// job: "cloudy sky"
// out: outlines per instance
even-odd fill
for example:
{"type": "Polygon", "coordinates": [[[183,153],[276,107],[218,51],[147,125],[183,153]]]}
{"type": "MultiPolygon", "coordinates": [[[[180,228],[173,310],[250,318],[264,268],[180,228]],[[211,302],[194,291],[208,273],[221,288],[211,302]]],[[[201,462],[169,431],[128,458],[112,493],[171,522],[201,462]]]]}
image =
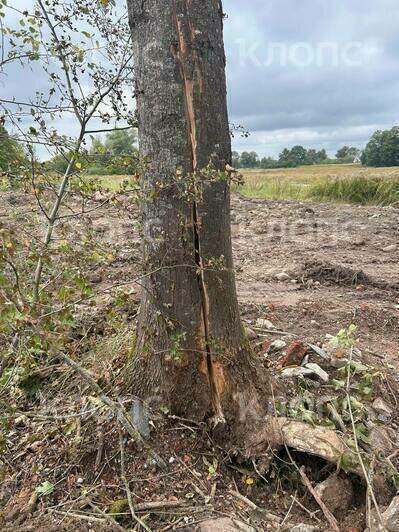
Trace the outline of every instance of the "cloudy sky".
{"type": "MultiPolygon", "coordinates": [[[[228,61],[228,88],[230,119],[232,123],[243,126],[250,131],[249,139],[235,135],[234,148],[239,151],[253,149],[261,155],[277,155],[284,147],[301,144],[309,148],[326,148],[332,155],[340,145],[347,144],[363,147],[374,130],[399,124],[399,1],[393,0],[300,0],[224,0],[224,9],[227,15],[225,26],[225,38],[228,61]]],[[[31,96],[34,89],[40,88],[41,80],[32,72],[30,77],[16,68],[0,79],[0,94],[4,97],[16,96],[22,99],[31,96]]],[[[28,7],[26,0],[12,0],[17,5],[28,7]]],[[[66,121],[63,126],[65,133],[72,133],[71,127],[66,121]]]]}
{"type": "Polygon", "coordinates": [[[230,116],[232,122],[242,124],[252,132],[249,139],[236,139],[234,145],[239,151],[253,149],[262,154],[275,155],[284,147],[299,143],[307,147],[324,148],[334,154],[337,147],[346,143],[363,147],[374,129],[391,127],[399,122],[399,1],[392,0],[300,0],[225,0],[224,6],[228,16],[225,26],[225,35],[228,60],[228,84],[230,116]]]}

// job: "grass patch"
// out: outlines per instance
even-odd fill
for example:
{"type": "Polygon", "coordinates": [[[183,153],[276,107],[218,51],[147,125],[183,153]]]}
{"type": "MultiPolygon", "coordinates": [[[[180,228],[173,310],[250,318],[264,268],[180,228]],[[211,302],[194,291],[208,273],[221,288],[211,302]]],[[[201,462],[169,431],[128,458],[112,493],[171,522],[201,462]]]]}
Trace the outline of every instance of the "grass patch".
{"type": "Polygon", "coordinates": [[[310,199],[321,201],[332,201],[365,205],[378,205],[382,206],[399,205],[399,181],[380,178],[345,178],[347,179],[322,180],[312,185],[307,192],[310,199]]]}
{"type": "MultiPolygon", "coordinates": [[[[317,165],[286,169],[260,170],[242,170],[245,180],[245,184],[234,189],[247,197],[258,199],[309,201],[349,203],[364,205],[379,205],[384,206],[399,205],[399,168],[369,168],[351,164],[335,165],[317,165]]],[[[114,176],[92,176],[99,179],[103,187],[113,192],[119,191],[124,180],[128,180],[130,176],[116,175],[114,176]]]]}
{"type": "Polygon", "coordinates": [[[399,205],[399,168],[381,169],[373,169],[365,168],[354,165],[322,165],[324,166],[305,167],[282,170],[280,176],[276,170],[270,171],[253,170],[243,171],[245,179],[245,184],[235,189],[245,196],[257,199],[288,200],[331,202],[386,206],[399,205]]]}

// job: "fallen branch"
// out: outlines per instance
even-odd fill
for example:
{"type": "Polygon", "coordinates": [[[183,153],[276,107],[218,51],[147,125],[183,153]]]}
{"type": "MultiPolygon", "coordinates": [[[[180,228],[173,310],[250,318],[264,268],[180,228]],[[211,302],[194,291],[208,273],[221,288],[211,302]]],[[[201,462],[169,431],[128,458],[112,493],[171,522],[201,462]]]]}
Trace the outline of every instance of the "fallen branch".
{"type": "Polygon", "coordinates": [[[298,468],[294,462],[293,462],[299,473],[301,477],[302,481],[318,504],[323,513],[331,527],[335,532],[340,532],[340,528],[339,528],[337,520],[328,508],[314,489],[312,485],[305,472],[305,467],[298,468]]]}
{"type": "Polygon", "coordinates": [[[264,510],[260,507],[258,506],[249,499],[237,491],[235,490],[229,490],[229,493],[233,496],[238,500],[246,505],[253,510],[256,510],[262,513],[266,519],[270,521],[275,523],[280,524],[282,520],[281,518],[264,510]]]}
{"type": "Polygon", "coordinates": [[[161,509],[175,508],[187,505],[187,501],[179,500],[177,501],[156,501],[136,504],[134,508],[136,512],[143,511],[149,511],[161,509]]]}
{"type": "Polygon", "coordinates": [[[368,502],[372,501],[377,514],[380,525],[384,527],[383,519],[381,513],[379,506],[377,502],[373,487],[372,482],[366,469],[363,458],[361,454],[358,440],[356,430],[356,426],[353,414],[351,400],[350,392],[351,366],[353,355],[353,348],[350,349],[349,362],[347,368],[347,373],[346,392],[348,408],[351,421],[352,428],[355,448],[358,458],[363,476],[365,480],[367,487],[367,496],[369,500],[368,502]]]}
{"type": "Polygon", "coordinates": [[[127,478],[126,477],[125,470],[124,449],[123,436],[120,432],[120,448],[121,470],[121,477],[124,484],[128,502],[129,507],[131,515],[134,521],[136,521],[142,528],[148,532],[152,532],[150,528],[144,523],[141,518],[137,516],[133,504],[132,496],[127,478]]]}
{"type": "Polygon", "coordinates": [[[134,426],[123,406],[115,402],[106,395],[102,389],[94,379],[90,373],[67,355],[63,353],[59,353],[59,356],[83,378],[97,394],[102,402],[114,413],[118,421],[133,439],[135,441],[147,449],[152,457],[163,470],[168,469],[164,461],[144,440],[139,432],[134,426]]]}

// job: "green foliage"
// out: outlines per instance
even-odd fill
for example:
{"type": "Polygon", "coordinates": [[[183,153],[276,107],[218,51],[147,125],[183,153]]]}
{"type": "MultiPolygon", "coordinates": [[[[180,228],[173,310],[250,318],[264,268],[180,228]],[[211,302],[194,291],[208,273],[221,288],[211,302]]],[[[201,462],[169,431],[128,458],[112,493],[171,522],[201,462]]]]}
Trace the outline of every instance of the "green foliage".
{"type": "Polygon", "coordinates": [[[344,146],[338,150],[336,154],[336,159],[339,159],[341,163],[342,162],[347,162],[349,163],[354,162],[355,159],[361,154],[361,150],[355,147],[344,146]]]}
{"type": "Polygon", "coordinates": [[[19,143],[10,137],[4,126],[0,122],[0,174],[4,173],[17,174],[19,173],[21,165],[25,162],[26,158],[24,152],[19,143]]]}
{"type": "Polygon", "coordinates": [[[249,152],[243,151],[240,158],[239,166],[243,168],[254,168],[258,167],[259,163],[259,158],[257,153],[253,151],[249,152]]]}
{"type": "Polygon", "coordinates": [[[274,159],[271,157],[263,157],[260,161],[257,152],[243,152],[240,156],[237,152],[233,152],[232,162],[234,167],[239,168],[262,168],[266,169],[275,168],[292,168],[300,166],[318,164],[322,164],[328,161],[328,157],[326,151],[323,149],[319,151],[312,149],[307,150],[298,144],[291,149],[285,148],[280,154],[278,160],[274,159]]]}
{"type": "Polygon", "coordinates": [[[311,199],[322,201],[331,201],[344,202],[365,205],[374,205],[387,206],[399,203],[399,181],[380,178],[360,178],[336,179],[325,179],[313,184],[307,192],[307,197],[311,199]]]}
{"type": "Polygon", "coordinates": [[[399,166],[399,126],[395,126],[390,130],[383,131],[379,130],[374,133],[366,147],[362,155],[361,160],[363,165],[375,167],[384,167],[399,166]]]}
{"type": "Polygon", "coordinates": [[[36,491],[40,497],[47,496],[53,493],[55,488],[53,484],[48,481],[44,481],[43,483],[36,488],[36,491]]]}
{"type": "Polygon", "coordinates": [[[98,137],[91,136],[92,145],[87,158],[87,174],[92,175],[106,176],[109,175],[132,175],[138,172],[139,166],[139,162],[137,144],[137,129],[125,129],[123,130],[114,130],[107,134],[104,142],[98,137]]]}
{"type": "Polygon", "coordinates": [[[343,329],[338,332],[336,336],[331,336],[329,344],[334,348],[348,348],[353,347],[356,343],[356,337],[357,325],[351,324],[347,329],[343,329]]]}
{"type": "Polygon", "coordinates": [[[349,203],[364,205],[374,205],[387,206],[399,204],[399,180],[386,178],[362,177],[335,178],[325,177],[314,178],[300,177],[292,180],[284,178],[269,178],[265,175],[265,179],[258,179],[256,183],[245,183],[237,189],[246,196],[262,199],[284,200],[288,199],[297,200],[308,200],[326,202],[349,203]]]}
{"type": "Polygon", "coordinates": [[[127,156],[132,154],[132,152],[137,152],[137,129],[127,129],[125,130],[115,130],[107,134],[105,144],[105,148],[108,153],[115,157],[120,156],[127,156]]]}

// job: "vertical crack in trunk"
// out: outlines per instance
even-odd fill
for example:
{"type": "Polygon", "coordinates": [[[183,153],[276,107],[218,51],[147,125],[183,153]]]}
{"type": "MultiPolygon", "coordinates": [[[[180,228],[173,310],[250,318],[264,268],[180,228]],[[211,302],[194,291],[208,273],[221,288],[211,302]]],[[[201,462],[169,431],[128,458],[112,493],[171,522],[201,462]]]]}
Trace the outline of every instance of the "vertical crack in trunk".
{"type": "MultiPolygon", "coordinates": [[[[194,237],[194,244],[195,260],[197,267],[196,275],[201,299],[201,310],[203,331],[206,355],[206,364],[209,382],[211,400],[213,412],[212,422],[216,425],[220,423],[226,423],[221,404],[221,400],[214,367],[210,343],[209,310],[209,301],[204,273],[204,263],[201,251],[200,224],[200,220],[197,202],[195,198],[198,191],[194,180],[194,199],[192,205],[192,218],[194,237]]],[[[188,49],[181,23],[175,11],[174,16],[178,39],[177,59],[180,67],[183,82],[187,125],[191,155],[192,170],[194,174],[197,170],[197,136],[194,101],[194,80],[187,74],[185,60],[186,56],[191,53],[191,60],[194,66],[198,79],[199,86],[202,87],[201,73],[198,64],[198,59],[194,47],[194,31],[189,19],[189,14],[190,0],[186,0],[185,4],[187,17],[189,25],[191,42],[191,50],[188,49]]]]}

